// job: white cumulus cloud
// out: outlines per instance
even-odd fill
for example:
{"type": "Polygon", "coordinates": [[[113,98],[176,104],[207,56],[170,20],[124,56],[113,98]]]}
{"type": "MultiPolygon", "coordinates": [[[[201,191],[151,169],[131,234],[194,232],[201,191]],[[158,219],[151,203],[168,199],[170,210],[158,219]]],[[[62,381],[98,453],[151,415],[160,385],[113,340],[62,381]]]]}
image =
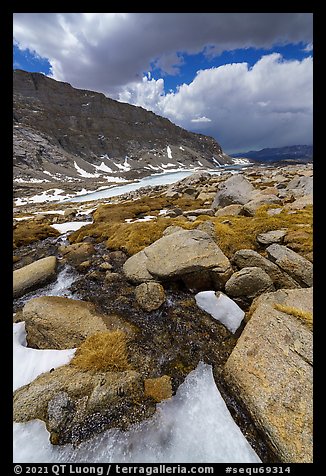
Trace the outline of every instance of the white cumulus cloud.
{"type": "Polygon", "coordinates": [[[208,118],[204,116],[200,117],[191,119],[191,122],[194,123],[204,123],[211,122],[211,119],[208,118]]]}
{"type": "Polygon", "coordinates": [[[230,152],[244,151],[248,149],[308,143],[312,143],[312,100],[313,62],[311,56],[300,61],[295,60],[285,61],[279,53],[263,56],[251,69],[247,63],[234,63],[199,71],[191,84],[183,84],[175,91],[164,95],[164,86],[163,79],[144,80],[141,84],[129,85],[125,93],[121,92],[119,99],[123,100],[124,94],[128,94],[128,102],[142,106],[168,118],[184,128],[211,135],[221,143],[222,147],[230,152]]]}

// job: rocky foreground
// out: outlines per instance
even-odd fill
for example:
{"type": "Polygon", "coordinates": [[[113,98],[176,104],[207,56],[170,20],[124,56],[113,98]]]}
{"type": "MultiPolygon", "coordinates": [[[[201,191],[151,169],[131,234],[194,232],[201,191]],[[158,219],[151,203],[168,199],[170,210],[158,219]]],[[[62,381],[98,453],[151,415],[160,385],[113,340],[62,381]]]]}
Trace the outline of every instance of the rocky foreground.
{"type": "Polygon", "coordinates": [[[285,167],[251,168],[238,173],[214,176],[202,171],[170,186],[158,186],[99,202],[52,204],[17,207],[14,211],[14,322],[25,321],[28,347],[36,349],[77,349],[69,363],[39,375],[31,382],[16,389],[14,393],[14,421],[23,422],[38,418],[46,423],[52,444],[78,443],[110,427],[126,429],[132,424],[154,414],[157,403],[172,396],[189,373],[202,361],[212,365],[215,380],[234,418],[253,447],[264,462],[312,462],[312,250],[312,191],[313,172],[311,164],[285,167]],[[74,275],[64,296],[46,295],[60,274],[66,271],[74,275]]]}

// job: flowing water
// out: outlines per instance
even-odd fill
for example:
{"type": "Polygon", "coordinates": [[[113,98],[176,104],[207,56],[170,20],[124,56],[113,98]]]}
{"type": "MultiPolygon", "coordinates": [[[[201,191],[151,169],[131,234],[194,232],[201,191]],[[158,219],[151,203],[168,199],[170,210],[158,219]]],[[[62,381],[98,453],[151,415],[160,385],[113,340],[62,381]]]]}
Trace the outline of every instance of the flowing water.
{"type": "Polygon", "coordinates": [[[53,282],[45,286],[34,291],[32,291],[15,300],[14,305],[15,309],[18,309],[31,299],[42,296],[60,296],[75,299],[74,295],[71,293],[69,289],[72,283],[74,282],[78,275],[76,271],[71,267],[69,265],[65,265],[63,269],[58,273],[57,279],[53,282]]]}

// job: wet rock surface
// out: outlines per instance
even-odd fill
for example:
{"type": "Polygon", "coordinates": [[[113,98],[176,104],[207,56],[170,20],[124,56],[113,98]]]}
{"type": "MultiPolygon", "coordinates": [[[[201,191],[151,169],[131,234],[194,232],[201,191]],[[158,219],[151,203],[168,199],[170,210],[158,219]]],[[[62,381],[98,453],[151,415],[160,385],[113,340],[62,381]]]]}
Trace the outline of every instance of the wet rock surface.
{"type": "Polygon", "coordinates": [[[14,297],[18,297],[30,290],[39,287],[49,281],[55,279],[56,274],[56,270],[57,260],[55,256],[51,256],[35,261],[27,265],[15,270],[13,274],[13,293],[14,297]]]}

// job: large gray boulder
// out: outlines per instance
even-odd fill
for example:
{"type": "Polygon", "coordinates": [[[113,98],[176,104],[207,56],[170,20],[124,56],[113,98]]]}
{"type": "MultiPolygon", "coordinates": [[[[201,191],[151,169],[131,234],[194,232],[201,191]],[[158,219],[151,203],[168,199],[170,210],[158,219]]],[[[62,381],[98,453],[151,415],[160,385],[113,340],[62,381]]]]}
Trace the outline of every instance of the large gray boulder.
{"type": "Polygon", "coordinates": [[[161,280],[173,280],[179,278],[187,278],[187,286],[191,287],[193,284],[196,288],[201,279],[206,282],[208,276],[213,283],[216,289],[221,289],[232,273],[231,266],[229,260],[223,253],[214,241],[211,236],[204,232],[199,230],[185,230],[174,233],[170,235],[164,236],[140,252],[128,259],[124,265],[123,270],[127,278],[133,282],[138,283],[152,279],[161,280]]]}
{"type": "Polygon", "coordinates": [[[230,356],[225,366],[224,372],[225,378],[231,390],[243,403],[257,425],[268,439],[281,462],[292,463],[308,463],[312,462],[313,378],[312,363],[312,332],[302,319],[297,317],[298,313],[303,315],[312,316],[312,288],[306,289],[281,290],[258,297],[252,304],[252,315],[230,356]]]}
{"type": "Polygon", "coordinates": [[[251,198],[254,188],[252,184],[241,174],[237,174],[232,176],[219,185],[219,189],[215,197],[211,207],[214,209],[218,207],[224,207],[228,205],[235,204],[244,204],[248,202],[251,198]]]}
{"type": "Polygon", "coordinates": [[[240,269],[248,267],[258,267],[265,271],[271,278],[276,289],[283,288],[299,288],[300,286],[293,278],[283,271],[274,263],[260,254],[253,250],[248,249],[244,249],[236,252],[232,259],[232,263],[240,269]]]}
{"type": "MultiPolygon", "coordinates": [[[[147,263],[148,259],[146,254],[144,250],[142,250],[134,255],[127,259],[123,266],[123,271],[126,276],[128,280],[135,284],[143,283],[149,281],[155,281],[155,279],[149,272],[147,268],[147,263]]],[[[177,233],[173,233],[174,236],[177,233]]]]}
{"type": "Polygon", "coordinates": [[[273,244],[266,248],[269,259],[271,260],[284,271],[287,273],[294,279],[303,287],[309,287],[313,285],[313,264],[309,261],[297,253],[283,245],[273,244]]]}
{"type": "Polygon", "coordinates": [[[117,316],[111,315],[105,316],[98,313],[95,308],[95,305],[89,302],[54,296],[44,296],[32,299],[24,305],[22,318],[25,322],[28,343],[30,347],[42,349],[64,349],[76,347],[85,339],[96,332],[121,329],[127,332],[126,325],[117,316]]]}
{"type": "Polygon", "coordinates": [[[52,281],[56,276],[56,268],[57,260],[55,256],[48,256],[50,257],[43,258],[21,268],[13,272],[13,295],[15,298],[21,296],[27,292],[31,290],[41,286],[48,282],[52,281]]]}
{"type": "Polygon", "coordinates": [[[227,282],[225,286],[225,290],[226,294],[234,298],[240,298],[244,300],[244,302],[251,302],[252,299],[265,292],[274,291],[275,289],[272,281],[269,275],[262,269],[258,267],[246,267],[234,273],[227,282]]]}
{"type": "Polygon", "coordinates": [[[282,200],[280,198],[273,194],[267,195],[259,193],[258,193],[249,201],[243,206],[241,214],[245,215],[246,216],[254,216],[259,208],[264,205],[282,204],[282,200]]]}
{"type": "Polygon", "coordinates": [[[292,179],[288,184],[287,189],[291,191],[296,197],[300,197],[306,195],[313,195],[313,177],[303,176],[299,177],[297,176],[292,179]]]}

